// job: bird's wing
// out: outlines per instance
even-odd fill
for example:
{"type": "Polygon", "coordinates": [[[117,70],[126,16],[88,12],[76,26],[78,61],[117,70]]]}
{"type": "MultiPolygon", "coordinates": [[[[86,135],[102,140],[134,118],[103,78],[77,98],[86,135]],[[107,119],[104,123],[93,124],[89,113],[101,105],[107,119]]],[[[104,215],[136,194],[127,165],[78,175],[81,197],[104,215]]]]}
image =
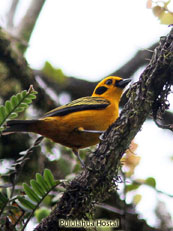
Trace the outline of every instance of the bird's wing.
{"type": "Polygon", "coordinates": [[[45,114],[42,118],[46,117],[61,116],[62,116],[75,112],[89,110],[98,110],[105,109],[110,103],[109,101],[101,97],[93,97],[89,96],[87,97],[83,97],[73,101],[67,104],[56,108],[52,110],[45,114]]]}

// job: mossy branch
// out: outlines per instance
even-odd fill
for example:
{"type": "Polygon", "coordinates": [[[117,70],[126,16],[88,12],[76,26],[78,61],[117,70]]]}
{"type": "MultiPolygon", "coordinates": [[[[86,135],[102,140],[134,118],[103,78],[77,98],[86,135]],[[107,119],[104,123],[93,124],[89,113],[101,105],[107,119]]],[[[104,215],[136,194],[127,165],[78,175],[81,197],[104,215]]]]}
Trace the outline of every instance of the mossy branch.
{"type": "Polygon", "coordinates": [[[45,94],[45,90],[42,88],[40,86],[36,80],[33,72],[28,65],[26,60],[21,53],[17,48],[17,40],[2,28],[0,26],[0,62],[2,62],[6,67],[8,71],[8,75],[7,80],[9,77],[9,79],[13,78],[17,80],[18,80],[21,85],[22,89],[28,89],[28,87],[32,84],[37,92],[39,92],[37,99],[34,103],[37,107],[42,109],[46,108],[47,109],[45,102],[50,102],[48,103],[54,107],[55,107],[55,104],[47,94],[45,94]]]}
{"type": "Polygon", "coordinates": [[[51,214],[38,225],[35,229],[35,231],[65,230],[59,228],[59,219],[79,219],[86,218],[88,212],[92,210],[94,202],[100,202],[108,196],[112,187],[115,187],[115,180],[117,176],[119,163],[122,156],[125,151],[129,146],[132,140],[141,128],[142,125],[150,113],[159,109],[160,105],[157,103],[161,97],[166,98],[170,91],[171,78],[173,77],[173,28],[167,36],[161,39],[159,46],[155,49],[151,60],[149,64],[141,75],[139,81],[132,85],[127,94],[129,99],[116,122],[106,131],[99,146],[95,152],[89,156],[87,168],[78,175],[71,183],[68,187],[61,200],[51,214]],[[165,92],[163,97],[162,91],[165,92]]]}

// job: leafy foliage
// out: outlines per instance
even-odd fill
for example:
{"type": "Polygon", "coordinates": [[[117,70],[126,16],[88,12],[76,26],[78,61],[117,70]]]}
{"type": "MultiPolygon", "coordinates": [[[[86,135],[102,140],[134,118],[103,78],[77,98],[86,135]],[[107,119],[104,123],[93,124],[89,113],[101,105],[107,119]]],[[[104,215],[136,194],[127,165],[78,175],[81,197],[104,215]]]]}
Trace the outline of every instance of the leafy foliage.
{"type": "Polygon", "coordinates": [[[59,181],[55,180],[52,173],[49,169],[45,169],[43,175],[39,173],[36,174],[36,179],[34,179],[30,180],[30,185],[23,183],[23,187],[24,195],[19,195],[13,198],[9,199],[0,192],[0,206],[2,217],[0,220],[2,224],[1,229],[5,223],[5,219],[9,219],[8,222],[10,222],[14,227],[18,227],[20,222],[20,230],[23,231],[30,220],[34,214],[38,215],[38,219],[40,219],[49,214],[49,211],[45,210],[47,211],[38,210],[37,209],[45,198],[57,185],[61,184],[61,181],[59,181]],[[8,218],[6,218],[6,215],[8,215],[8,218]],[[37,210],[37,212],[37,213],[34,212],[37,210]],[[41,216],[40,214],[41,211],[41,216]]]}
{"type": "MultiPolygon", "coordinates": [[[[0,192],[0,208],[1,212],[6,205],[8,201],[8,198],[5,196],[0,192]]],[[[0,214],[1,214],[1,213],[0,212],[0,214]]]]}
{"type": "Polygon", "coordinates": [[[126,187],[126,192],[132,191],[137,189],[142,185],[146,185],[153,188],[154,189],[156,189],[156,181],[153,177],[149,177],[145,179],[143,179],[133,180],[131,184],[127,184],[126,187]]]}
{"type": "Polygon", "coordinates": [[[39,173],[36,174],[36,180],[31,180],[30,183],[31,186],[25,183],[23,183],[23,188],[25,193],[27,197],[18,197],[18,199],[21,204],[26,210],[30,209],[32,210],[36,208],[50,191],[58,184],[61,182],[59,181],[55,181],[51,171],[49,169],[45,169],[44,172],[43,176],[39,173]],[[51,179],[51,181],[48,180],[51,179]],[[28,196],[29,200],[27,198],[28,196]]]}
{"type": "Polygon", "coordinates": [[[149,186],[153,188],[156,188],[156,180],[152,177],[148,177],[145,181],[144,183],[149,186]]]}
{"type": "Polygon", "coordinates": [[[154,2],[152,0],[148,0],[147,3],[147,7],[152,9],[153,13],[159,20],[161,24],[165,24],[167,25],[172,24],[173,20],[173,13],[170,8],[171,2],[171,0],[165,1],[166,2],[162,1],[158,1],[158,0],[154,2]]]}
{"type": "MultiPolygon", "coordinates": [[[[34,89],[32,85],[31,85],[28,91],[25,90],[20,93],[17,94],[12,96],[10,99],[5,102],[5,105],[1,105],[0,108],[0,126],[2,126],[8,118],[9,119],[13,119],[17,117],[19,112],[21,112],[28,108],[29,104],[31,104],[33,99],[37,98],[36,97],[37,92],[34,89]]],[[[3,128],[0,129],[3,130],[3,128]]]]}
{"type": "Polygon", "coordinates": [[[44,218],[47,217],[50,213],[51,212],[50,209],[46,208],[39,208],[41,209],[37,209],[35,212],[35,215],[37,219],[38,223],[39,222],[44,218]]]}
{"type": "MultiPolygon", "coordinates": [[[[0,185],[0,230],[5,228],[13,227],[13,229],[17,228],[19,230],[23,231],[36,210],[45,198],[61,181],[55,181],[52,172],[48,169],[44,170],[43,176],[39,173],[36,174],[36,179],[30,180],[30,185],[23,183],[23,187],[24,195],[17,192],[17,196],[13,196],[18,178],[20,174],[24,164],[35,147],[39,145],[43,138],[44,137],[39,137],[31,147],[27,150],[21,153],[22,156],[16,160],[16,162],[11,166],[9,176],[11,180],[11,184],[4,185],[0,185]]],[[[17,117],[19,112],[24,111],[36,96],[37,92],[36,92],[31,85],[28,91],[24,90],[16,95],[13,95],[10,99],[6,101],[4,107],[2,104],[0,107],[0,127],[4,124],[7,119],[13,119],[17,117]]],[[[41,217],[49,213],[44,211],[41,217]]],[[[36,214],[41,214],[37,212],[36,214]]],[[[3,128],[0,129],[3,130],[3,128]]]]}
{"type": "Polygon", "coordinates": [[[43,176],[39,173],[36,174],[36,180],[34,180],[34,179],[30,181],[30,187],[28,184],[24,183],[23,184],[23,188],[26,195],[24,196],[18,196],[17,198],[21,207],[23,207],[27,212],[30,211],[30,215],[24,224],[23,231],[30,219],[33,215],[35,211],[39,206],[44,199],[48,194],[51,191],[58,185],[62,182],[58,181],[55,181],[55,180],[52,173],[49,169],[45,169],[43,175],[43,176]]]}
{"type": "Polygon", "coordinates": [[[53,67],[48,61],[46,61],[42,70],[42,71],[45,75],[50,77],[54,80],[58,82],[61,82],[65,80],[65,76],[62,70],[58,68],[53,67]]]}
{"type": "Polygon", "coordinates": [[[125,186],[126,193],[127,192],[132,191],[138,189],[139,188],[141,184],[140,184],[136,182],[131,183],[133,184],[129,184],[125,186]]]}

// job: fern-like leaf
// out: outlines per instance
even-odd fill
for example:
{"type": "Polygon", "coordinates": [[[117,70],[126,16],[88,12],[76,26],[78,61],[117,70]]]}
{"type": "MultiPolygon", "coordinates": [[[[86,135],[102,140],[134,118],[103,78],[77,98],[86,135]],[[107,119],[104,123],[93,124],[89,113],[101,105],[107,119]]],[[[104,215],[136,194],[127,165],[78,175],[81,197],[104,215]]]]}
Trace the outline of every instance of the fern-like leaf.
{"type": "Polygon", "coordinates": [[[27,208],[25,209],[30,209],[33,207],[34,210],[35,208],[35,203],[37,207],[38,206],[48,193],[56,186],[62,182],[55,180],[52,173],[49,169],[45,169],[43,175],[43,177],[40,173],[36,173],[36,180],[31,180],[30,182],[31,186],[25,183],[23,183],[23,188],[25,192],[27,197],[21,197],[21,196],[18,198],[20,203],[23,204],[21,205],[27,208]],[[26,202],[26,205],[24,201],[28,201],[29,203],[26,202]],[[28,197],[29,199],[26,198],[28,197]],[[22,200],[20,199],[23,198],[22,200]],[[51,184],[50,182],[51,180],[51,184]]]}
{"type": "Polygon", "coordinates": [[[34,191],[41,197],[42,197],[46,194],[45,193],[42,188],[41,185],[34,180],[32,179],[30,182],[31,185],[34,191]]]}
{"type": "Polygon", "coordinates": [[[22,206],[25,210],[29,211],[27,210],[31,211],[34,210],[36,206],[34,206],[36,205],[29,201],[30,200],[26,197],[18,196],[18,201],[20,202],[20,206],[22,206]]]}
{"type": "MultiPolygon", "coordinates": [[[[9,201],[7,197],[0,192],[0,217],[2,218],[1,220],[0,218],[0,225],[2,223],[2,219],[3,219],[4,215],[3,215],[6,205],[7,207],[8,201],[9,201]]],[[[1,225],[0,227],[1,229],[1,225]]]]}
{"type": "Polygon", "coordinates": [[[40,202],[40,197],[38,197],[37,193],[32,189],[25,183],[23,183],[23,187],[25,192],[31,200],[37,203],[38,202],[40,202]]]}
{"type": "Polygon", "coordinates": [[[47,183],[49,186],[49,187],[53,187],[56,183],[53,176],[52,172],[48,169],[45,169],[44,172],[44,178],[47,183]]]}
{"type": "Polygon", "coordinates": [[[46,181],[43,176],[39,173],[36,174],[36,179],[37,183],[41,186],[44,191],[45,192],[49,191],[50,187],[51,188],[46,181]]]}
{"type": "MultiPolygon", "coordinates": [[[[19,112],[21,112],[25,110],[28,106],[28,105],[32,103],[32,100],[36,98],[36,96],[37,92],[34,89],[32,85],[31,85],[27,92],[26,90],[25,90],[20,93],[16,94],[18,95],[14,95],[10,98],[11,99],[6,101],[4,107],[2,104],[0,107],[0,126],[2,126],[8,118],[9,119],[13,119],[17,117],[19,112]]],[[[0,129],[3,130],[3,128],[0,129]]]]}
{"type": "Polygon", "coordinates": [[[30,182],[31,186],[28,185],[24,183],[23,186],[26,196],[18,196],[18,201],[19,205],[25,209],[27,212],[28,210],[30,211],[30,215],[27,219],[22,229],[22,231],[26,229],[25,228],[27,224],[33,215],[35,211],[39,206],[44,199],[48,194],[51,191],[58,185],[62,182],[60,181],[55,180],[52,173],[49,169],[45,169],[43,175],[43,177],[40,173],[36,173],[36,180],[31,180],[30,182]],[[48,181],[51,181],[51,183],[48,183],[48,181]]]}
{"type": "Polygon", "coordinates": [[[0,211],[8,202],[8,198],[5,196],[0,192],[0,211]]]}

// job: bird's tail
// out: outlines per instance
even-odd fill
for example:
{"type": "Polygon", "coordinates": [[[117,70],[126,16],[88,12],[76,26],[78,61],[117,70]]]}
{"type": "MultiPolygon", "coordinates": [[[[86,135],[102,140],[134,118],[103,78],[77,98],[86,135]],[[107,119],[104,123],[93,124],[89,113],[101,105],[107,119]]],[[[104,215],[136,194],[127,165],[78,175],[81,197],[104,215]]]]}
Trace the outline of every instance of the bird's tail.
{"type": "Polygon", "coordinates": [[[10,120],[12,121],[8,121],[6,125],[7,125],[5,129],[5,130],[2,131],[2,135],[6,135],[17,132],[28,132],[32,131],[32,125],[33,125],[39,120],[10,120]]]}

